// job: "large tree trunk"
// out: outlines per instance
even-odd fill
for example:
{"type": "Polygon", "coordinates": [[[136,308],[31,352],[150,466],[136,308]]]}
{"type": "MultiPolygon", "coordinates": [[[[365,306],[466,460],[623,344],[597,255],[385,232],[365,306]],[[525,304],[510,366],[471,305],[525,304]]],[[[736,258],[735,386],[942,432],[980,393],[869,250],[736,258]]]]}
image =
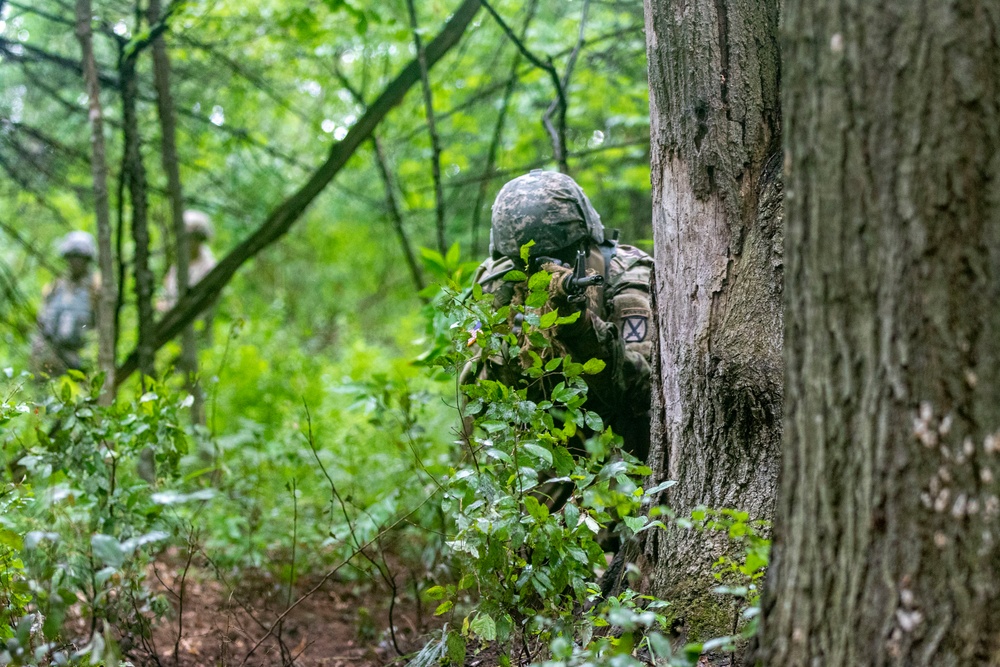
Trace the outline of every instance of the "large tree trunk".
{"type": "Polygon", "coordinates": [[[896,665],[942,667],[1000,664],[1000,223],[1000,4],[987,0],[966,0],[917,6],[905,1],[786,0],[787,68],[786,86],[788,215],[785,457],[775,533],[774,557],[765,600],[762,651],[768,667],[896,665]]]}
{"type": "MultiPolygon", "coordinates": [[[[656,478],[678,480],[664,500],[682,515],[699,506],[740,508],[764,520],[771,516],[780,449],[782,286],[779,67],[776,3],[763,0],[742,3],[645,1],[649,64],[659,378],[654,396],[654,434],[650,460],[656,478]]],[[[655,593],[670,600],[683,634],[696,639],[731,632],[735,613],[732,603],[712,597],[711,564],[726,546],[716,536],[673,528],[647,538],[644,554],[652,564],[651,583],[655,593]]]]}

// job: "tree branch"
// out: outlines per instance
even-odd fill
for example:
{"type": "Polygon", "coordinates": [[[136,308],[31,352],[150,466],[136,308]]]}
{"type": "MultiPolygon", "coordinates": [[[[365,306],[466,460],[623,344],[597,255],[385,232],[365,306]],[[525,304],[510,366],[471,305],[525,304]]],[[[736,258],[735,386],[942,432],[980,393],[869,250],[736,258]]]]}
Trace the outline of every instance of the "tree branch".
{"type": "MultiPolygon", "coordinates": [[[[556,92],[558,103],[565,113],[567,103],[562,82],[550,58],[545,63],[534,55],[514,33],[512,29],[486,0],[480,0],[482,5],[492,16],[507,36],[517,47],[522,54],[534,65],[549,74],[556,92]]],[[[562,173],[568,173],[568,167],[566,155],[566,147],[565,126],[554,127],[548,114],[544,114],[542,119],[543,125],[549,134],[553,146],[554,156],[562,173]]]]}
{"type": "MultiPolygon", "coordinates": [[[[388,86],[342,140],[334,144],[327,159],[298,191],[279,205],[257,229],[220,261],[216,267],[171,309],[157,325],[154,332],[153,345],[158,348],[174,337],[207,307],[243,264],[282,237],[301,216],[305,210],[339,172],[361,144],[371,136],[375,128],[388,113],[401,102],[406,93],[419,79],[419,64],[412,60],[388,86]]],[[[427,46],[426,53],[428,68],[440,60],[458,41],[479,9],[480,0],[464,0],[444,28],[427,46]]],[[[137,368],[137,354],[133,351],[116,373],[116,381],[119,385],[137,368]]]]}
{"type": "MultiPolygon", "coordinates": [[[[82,67],[80,61],[21,42],[16,42],[0,37],[0,54],[17,62],[32,61],[40,61],[49,62],[71,71],[75,74],[80,72],[82,67]],[[33,58],[28,57],[27,54],[33,54],[33,58]],[[17,53],[21,49],[25,53],[17,53]]],[[[119,88],[119,80],[109,74],[98,72],[98,78],[101,83],[113,88],[119,88]]]]}
{"type": "Polygon", "coordinates": [[[439,250],[444,257],[448,249],[445,231],[445,207],[440,165],[441,148],[440,139],[436,130],[436,125],[431,86],[429,80],[427,63],[422,41],[420,37],[417,17],[413,0],[407,0],[407,5],[414,42],[416,48],[421,80],[427,125],[432,151],[431,163],[432,167],[432,175],[435,188],[435,200],[436,228],[439,250]]]}
{"type": "MultiPolygon", "coordinates": [[[[422,273],[413,251],[412,246],[405,229],[402,213],[396,197],[390,168],[381,143],[378,136],[373,133],[370,140],[373,147],[376,165],[385,189],[386,205],[393,223],[394,228],[417,291],[422,291],[425,287],[422,273]]],[[[349,80],[339,67],[335,67],[334,71],[336,76],[358,105],[367,110],[367,105],[361,91],[353,86],[349,80]]]]}
{"type": "MultiPolygon", "coordinates": [[[[510,74],[505,85],[502,101],[487,153],[487,158],[473,210],[473,216],[471,228],[472,234],[472,255],[477,257],[480,253],[479,246],[479,231],[481,222],[483,206],[485,202],[487,191],[496,162],[496,157],[501,142],[511,97],[519,79],[518,74],[522,55],[519,50],[514,56],[511,66],[510,74]]],[[[526,17],[521,32],[523,38],[526,34],[537,8],[537,0],[532,0],[528,7],[526,17]]]]}
{"type": "MultiPolygon", "coordinates": [[[[559,113],[558,122],[559,131],[563,142],[565,155],[566,122],[568,101],[565,95],[567,90],[578,55],[585,42],[585,29],[589,12],[590,0],[584,0],[579,31],[578,39],[568,60],[566,70],[561,82],[563,97],[553,101],[544,114],[544,118],[551,123],[551,115],[558,109],[559,113]]],[[[568,167],[561,170],[568,174],[568,167]]]]}

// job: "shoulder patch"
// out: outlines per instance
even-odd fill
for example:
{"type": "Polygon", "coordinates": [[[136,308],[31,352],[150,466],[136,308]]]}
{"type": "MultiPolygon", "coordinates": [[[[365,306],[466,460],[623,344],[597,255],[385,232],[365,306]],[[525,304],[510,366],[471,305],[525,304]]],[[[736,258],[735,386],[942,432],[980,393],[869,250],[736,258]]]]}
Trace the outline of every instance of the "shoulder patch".
{"type": "Polygon", "coordinates": [[[625,315],[622,319],[622,333],[624,342],[629,343],[641,343],[646,341],[648,334],[648,317],[645,313],[640,315],[625,315]]]}

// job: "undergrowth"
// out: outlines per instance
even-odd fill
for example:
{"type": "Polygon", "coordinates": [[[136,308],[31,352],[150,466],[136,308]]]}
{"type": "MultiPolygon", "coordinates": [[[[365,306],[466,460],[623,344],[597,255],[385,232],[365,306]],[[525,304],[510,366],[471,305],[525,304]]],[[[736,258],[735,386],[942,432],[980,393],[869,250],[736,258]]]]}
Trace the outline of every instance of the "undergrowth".
{"type": "MultiPolygon", "coordinates": [[[[206,426],[186,422],[191,397],[174,385],[148,380],[109,407],[98,405],[101,377],[69,376],[42,384],[7,368],[0,409],[0,438],[7,474],[0,495],[0,664],[117,664],[120,660],[153,661],[179,649],[185,578],[210,577],[229,585],[253,570],[274,578],[287,612],[331,578],[388,591],[389,626],[381,644],[418,667],[462,663],[485,650],[500,664],[691,666],[704,652],[732,651],[753,632],[760,582],[768,558],[767,528],[739,511],[702,509],[679,518],[657,500],[673,482],[647,484],[652,471],[623,450],[621,440],[587,404],[587,378],[604,370],[603,361],[561,356],[551,344],[554,330],[573,319],[546,310],[548,274],[508,276],[528,283],[526,304],[497,309],[478,286],[462,292],[458,286],[471,267],[451,251],[443,257],[427,251],[428,267],[440,282],[449,284],[424,311],[428,324],[419,363],[385,355],[358,339],[342,347],[336,359],[315,359],[271,331],[273,349],[252,344],[255,324],[237,324],[205,354],[206,426]],[[724,532],[742,548],[716,563],[718,592],[742,600],[746,610],[737,634],[685,646],[672,645],[670,604],[627,587],[611,596],[598,575],[608,568],[606,548],[670,526],[724,532]],[[419,652],[401,636],[391,610],[402,600],[433,607],[439,629],[419,652]],[[514,384],[485,379],[458,387],[458,375],[475,356],[515,360],[522,372],[514,384]],[[174,647],[153,646],[153,627],[165,623],[179,624],[174,647]],[[174,588],[155,580],[164,566],[174,571],[174,588]]],[[[268,638],[278,643],[283,664],[295,662],[279,618],[255,618],[256,645],[234,659],[245,661],[268,638]]],[[[628,563],[624,582],[642,578],[628,563]]]]}

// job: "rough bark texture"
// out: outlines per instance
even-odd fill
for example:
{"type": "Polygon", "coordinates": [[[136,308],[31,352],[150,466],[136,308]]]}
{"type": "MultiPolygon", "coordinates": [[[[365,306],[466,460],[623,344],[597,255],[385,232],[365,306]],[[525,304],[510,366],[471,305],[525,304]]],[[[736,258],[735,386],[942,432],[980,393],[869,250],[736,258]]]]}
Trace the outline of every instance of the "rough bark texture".
{"type": "MultiPolygon", "coordinates": [[[[654,439],[650,459],[655,478],[678,480],[664,500],[682,516],[698,505],[738,508],[764,520],[771,516],[780,447],[781,411],[782,248],[777,4],[766,0],[699,2],[646,1],[646,18],[649,62],[659,378],[654,396],[654,439]]],[[[654,593],[671,600],[682,633],[694,639],[733,631],[733,605],[712,597],[711,563],[725,547],[719,537],[672,528],[648,538],[644,554],[652,565],[651,582],[654,593]]]]}
{"type": "MultiPolygon", "coordinates": [[[[161,131],[161,157],[168,184],[167,191],[171,209],[177,282],[177,297],[183,296],[189,288],[189,241],[184,222],[184,201],[176,142],[176,116],[170,82],[170,61],[164,37],[160,35],[153,40],[151,46],[159,123],[161,131]]],[[[192,423],[203,423],[203,395],[198,379],[198,348],[193,325],[189,324],[181,333],[181,353],[178,363],[178,370],[184,374],[186,387],[193,397],[191,412],[192,423]]],[[[154,25],[161,20],[161,0],[149,0],[147,14],[150,25],[154,25]]]]}
{"type": "Polygon", "coordinates": [[[117,299],[111,238],[111,227],[107,181],[108,170],[103,125],[103,111],[100,98],[100,86],[94,52],[91,23],[92,17],[91,1],[87,0],[78,0],[76,4],[76,32],[82,53],[82,70],[88,97],[88,116],[91,128],[91,169],[92,173],[98,249],[98,262],[101,275],[101,284],[97,307],[98,349],[98,369],[105,373],[104,392],[99,399],[102,404],[109,405],[115,400],[115,305],[117,299]]]}
{"type": "Polygon", "coordinates": [[[125,166],[128,172],[132,219],[132,237],[134,245],[134,264],[135,290],[137,302],[138,338],[137,346],[139,370],[145,375],[152,376],[155,370],[154,365],[156,348],[153,341],[154,312],[152,303],[153,277],[149,265],[149,247],[148,210],[145,169],[141,153],[141,140],[136,106],[138,86],[134,54],[122,56],[120,64],[120,76],[122,83],[123,121],[125,153],[125,166]]]}
{"type": "Polygon", "coordinates": [[[893,665],[946,667],[1000,665],[1000,229],[1000,6],[993,0],[961,0],[945,3],[786,0],[787,219],[786,440],[772,564],[764,611],[762,659],[768,667],[893,665]]]}

